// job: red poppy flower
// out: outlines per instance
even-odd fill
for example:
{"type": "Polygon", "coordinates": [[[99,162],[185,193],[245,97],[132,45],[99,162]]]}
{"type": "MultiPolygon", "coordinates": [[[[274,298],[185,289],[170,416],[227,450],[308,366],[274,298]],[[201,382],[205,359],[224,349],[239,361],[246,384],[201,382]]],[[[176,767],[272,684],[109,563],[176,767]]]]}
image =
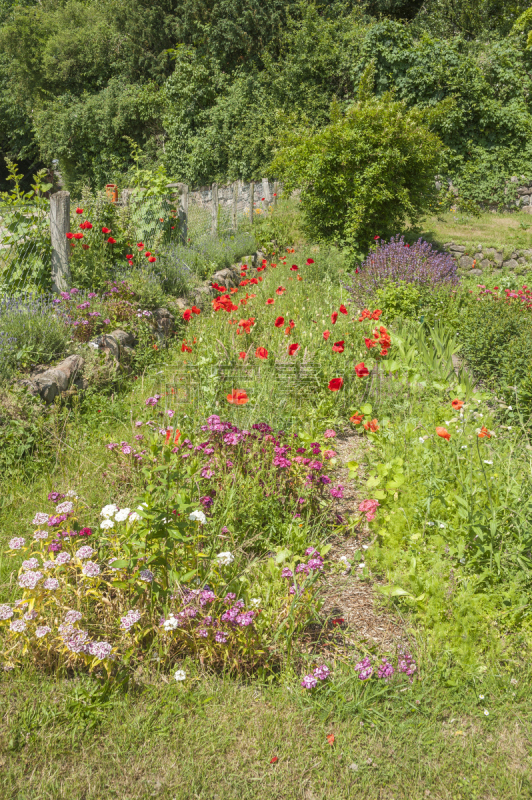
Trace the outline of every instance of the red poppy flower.
{"type": "Polygon", "coordinates": [[[275,303],[274,299],[270,298],[268,300],[267,298],[266,304],[271,305],[275,303]]]}
{"type": "Polygon", "coordinates": [[[372,339],[365,337],[364,341],[367,348],[370,349],[378,345],[378,341],[374,339],[372,339]]]}
{"type": "Polygon", "coordinates": [[[438,426],[437,428],[436,426],[436,434],[440,437],[447,440],[448,442],[450,439],[450,435],[448,431],[443,427],[438,426]]]}
{"type": "Polygon", "coordinates": [[[363,419],[363,415],[361,414],[355,414],[350,417],[350,422],[355,425],[360,425],[363,419]]]}
{"type": "Polygon", "coordinates": [[[336,322],[338,317],[338,312],[333,312],[331,315],[331,320],[333,325],[337,323],[336,322]]]}
{"type": "Polygon", "coordinates": [[[374,236],[374,240],[376,241],[377,240],[381,238],[379,237],[381,236],[378,235],[374,236]]]}
{"type": "Polygon", "coordinates": [[[135,257],[131,254],[129,254],[124,257],[128,260],[131,260],[135,257]]]}
{"type": "Polygon", "coordinates": [[[358,319],[359,323],[365,320],[366,319],[371,319],[371,314],[368,309],[364,309],[361,313],[361,315],[358,319]]]}
{"type": "Polygon", "coordinates": [[[344,339],[333,344],[332,351],[333,352],[343,353],[344,351],[344,339]]]}
{"type": "Polygon", "coordinates": [[[195,314],[200,314],[201,312],[201,310],[197,307],[194,305],[193,307],[192,305],[191,311],[195,314]]]}
{"type": "Polygon", "coordinates": [[[266,348],[262,347],[258,347],[255,352],[255,356],[258,358],[263,359],[267,359],[268,357],[268,352],[266,348]]]}
{"type": "Polygon", "coordinates": [[[309,258],[308,258],[306,262],[307,265],[311,265],[311,264],[315,263],[313,259],[309,258]]]}
{"type": "Polygon", "coordinates": [[[84,234],[79,232],[73,234],[73,238],[77,240],[81,240],[84,236],[84,234]]]}
{"type": "Polygon", "coordinates": [[[137,243],[137,247],[140,251],[141,250],[144,248],[144,244],[142,242],[138,242],[140,243],[137,243]]]}
{"type": "Polygon", "coordinates": [[[276,289],[276,294],[278,295],[282,295],[286,290],[286,288],[281,286],[276,289]]]}
{"type": "Polygon", "coordinates": [[[152,256],[148,258],[148,262],[152,263],[156,262],[156,257],[154,256],[152,256]]]}
{"type": "Polygon", "coordinates": [[[348,312],[346,308],[345,305],[341,304],[339,308],[340,313],[341,313],[347,316],[348,312]]]}
{"type": "Polygon", "coordinates": [[[337,391],[340,390],[343,384],[343,378],[334,378],[329,382],[328,386],[329,390],[333,391],[337,391]]]}
{"type": "Polygon", "coordinates": [[[284,317],[280,316],[278,317],[277,317],[274,323],[275,327],[277,327],[278,328],[283,326],[284,324],[284,317]]]}
{"type": "Polygon", "coordinates": [[[189,321],[191,317],[192,313],[193,312],[189,309],[186,309],[182,316],[183,320],[185,321],[189,321]]]}
{"type": "Polygon", "coordinates": [[[375,309],[371,315],[371,318],[374,320],[379,320],[380,316],[381,316],[382,312],[380,309],[375,309]]]}
{"type": "Polygon", "coordinates": [[[298,271],[298,266],[294,264],[290,267],[290,271],[298,271]]]}
{"type": "Polygon", "coordinates": [[[257,278],[253,278],[249,280],[250,284],[256,285],[258,284],[258,280],[257,278]]]}
{"type": "Polygon", "coordinates": [[[151,256],[151,252],[150,251],[146,251],[144,255],[145,255],[145,257],[149,258],[151,256]]]}
{"type": "MultiPolygon", "coordinates": [[[[245,287],[249,282],[249,280],[242,280],[239,284],[239,286],[245,287]]],[[[240,273],[243,274],[245,275],[245,273],[240,273]]]]}
{"type": "Polygon", "coordinates": [[[77,207],[75,211],[75,213],[79,214],[83,214],[83,209],[78,207],[77,207]]]}
{"type": "Polygon", "coordinates": [[[107,241],[107,242],[111,244],[115,244],[116,242],[116,241],[113,237],[109,237],[107,241]]]}
{"type": "Polygon", "coordinates": [[[288,351],[288,355],[292,356],[300,349],[300,345],[298,343],[294,343],[289,346],[288,351]]]}
{"type": "Polygon", "coordinates": [[[244,359],[246,358],[246,352],[240,352],[239,355],[239,359],[245,360],[244,359]]]}
{"type": "Polygon", "coordinates": [[[187,345],[183,342],[182,344],[181,351],[184,352],[192,352],[192,348],[187,345]]]}
{"type": "Polygon", "coordinates": [[[112,232],[111,229],[105,228],[107,227],[102,227],[101,231],[105,234],[110,234],[112,232]]]}
{"type": "MultiPolygon", "coordinates": [[[[278,761],[278,757],[277,756],[273,756],[271,760],[270,759],[270,764],[276,763],[278,761]]],[[[276,196],[275,194],[274,196],[276,196]]]]}
{"type": "Polygon", "coordinates": [[[174,439],[174,444],[178,444],[177,443],[181,435],[181,431],[180,430],[176,430],[176,435],[174,439]]]}
{"type": "Polygon", "coordinates": [[[376,419],[372,419],[374,420],[369,421],[364,424],[364,429],[367,431],[373,432],[377,432],[379,429],[378,421],[376,419]]]}
{"type": "Polygon", "coordinates": [[[458,399],[454,399],[451,404],[454,410],[459,410],[463,407],[464,403],[464,402],[458,399]]]}
{"type": "Polygon", "coordinates": [[[369,371],[367,367],[365,366],[364,362],[360,362],[359,364],[355,365],[355,371],[357,376],[360,377],[365,377],[369,375],[369,371]]]}
{"type": "Polygon", "coordinates": [[[88,250],[89,249],[89,245],[87,244],[83,244],[82,247],[84,250],[88,250]]]}
{"type": "Polygon", "coordinates": [[[327,330],[323,332],[323,337],[326,341],[328,340],[330,336],[330,332],[327,330]]]}
{"type": "Polygon", "coordinates": [[[482,427],[478,435],[478,438],[491,438],[491,434],[490,433],[486,426],[482,426],[482,427]]]}
{"type": "Polygon", "coordinates": [[[243,405],[248,402],[248,397],[246,392],[242,390],[233,389],[231,394],[226,396],[227,400],[230,404],[243,405]]]}
{"type": "Polygon", "coordinates": [[[171,438],[173,433],[173,429],[171,428],[170,428],[166,430],[165,444],[168,444],[171,438]]]}

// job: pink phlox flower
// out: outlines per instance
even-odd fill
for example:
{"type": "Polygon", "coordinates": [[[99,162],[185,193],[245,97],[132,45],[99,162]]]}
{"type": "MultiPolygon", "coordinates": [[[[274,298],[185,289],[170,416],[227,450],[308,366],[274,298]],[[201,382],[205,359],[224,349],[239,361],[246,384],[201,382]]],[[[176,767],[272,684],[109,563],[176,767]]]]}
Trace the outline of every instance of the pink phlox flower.
{"type": "Polygon", "coordinates": [[[306,675],[301,682],[302,687],[306,689],[311,689],[316,687],[317,683],[317,678],[312,675],[306,675]]]}
{"type": "Polygon", "coordinates": [[[336,433],[335,431],[331,429],[326,429],[323,435],[325,439],[326,438],[332,438],[336,437],[336,433]]]}
{"type": "Polygon", "coordinates": [[[314,676],[320,680],[324,680],[328,678],[330,674],[330,669],[325,665],[315,667],[314,672],[314,676]]]}
{"type": "Polygon", "coordinates": [[[394,673],[394,669],[391,663],[389,663],[385,657],[382,662],[378,668],[378,678],[383,679],[388,682],[394,673]]]}

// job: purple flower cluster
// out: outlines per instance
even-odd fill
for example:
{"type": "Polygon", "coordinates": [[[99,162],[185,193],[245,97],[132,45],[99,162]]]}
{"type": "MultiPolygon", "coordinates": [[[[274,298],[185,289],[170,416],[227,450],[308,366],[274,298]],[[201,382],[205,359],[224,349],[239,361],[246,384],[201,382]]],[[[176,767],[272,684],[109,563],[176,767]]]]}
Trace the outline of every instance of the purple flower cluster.
{"type": "Polygon", "coordinates": [[[305,689],[312,689],[316,687],[318,680],[323,681],[327,679],[330,675],[330,669],[325,664],[320,666],[316,667],[311,675],[307,675],[302,679],[301,684],[305,689]]]}
{"type": "Polygon", "coordinates": [[[129,610],[125,616],[121,617],[121,623],[120,627],[122,630],[129,631],[130,628],[140,620],[141,616],[141,612],[135,609],[131,609],[133,610],[129,610]]]}
{"type": "Polygon", "coordinates": [[[363,660],[355,665],[355,671],[359,672],[358,676],[360,680],[366,680],[370,678],[373,674],[373,670],[370,659],[366,656],[363,660]]]}
{"type": "MultiPolygon", "coordinates": [[[[417,669],[416,664],[411,654],[403,650],[399,650],[398,658],[397,671],[405,674],[409,676],[412,683],[412,676],[417,669]]],[[[364,659],[355,665],[355,670],[358,674],[359,680],[367,680],[373,675],[374,669],[371,663],[370,658],[366,656],[364,659]]],[[[391,663],[384,657],[377,669],[377,677],[387,682],[390,680],[396,671],[391,663]]]]}
{"type": "Polygon", "coordinates": [[[458,281],[457,266],[453,258],[448,254],[438,252],[427,242],[420,239],[411,246],[404,242],[404,237],[392,237],[389,243],[379,243],[375,251],[370,253],[355,276],[352,285],[345,287],[352,296],[355,303],[365,305],[385,283],[403,282],[429,288],[438,284],[446,284],[455,285],[458,281]]]}

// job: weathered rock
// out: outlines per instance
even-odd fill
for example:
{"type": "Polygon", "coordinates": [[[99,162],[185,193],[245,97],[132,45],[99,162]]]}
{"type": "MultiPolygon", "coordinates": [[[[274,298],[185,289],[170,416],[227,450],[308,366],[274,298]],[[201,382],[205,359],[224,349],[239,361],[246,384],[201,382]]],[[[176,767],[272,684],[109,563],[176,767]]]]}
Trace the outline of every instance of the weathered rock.
{"type": "Polygon", "coordinates": [[[527,205],[529,206],[523,206],[522,211],[525,213],[532,214],[532,205],[527,205]]]}
{"type": "Polygon", "coordinates": [[[468,273],[470,275],[480,276],[482,275],[482,271],[481,269],[473,268],[475,269],[471,269],[468,273]]]}
{"type": "Polygon", "coordinates": [[[526,194],[521,197],[521,204],[523,207],[526,206],[530,205],[530,195],[526,194]]]}
{"type": "Polygon", "coordinates": [[[488,248],[484,251],[487,256],[493,255],[497,252],[495,248],[488,248]]]}
{"type": "Polygon", "coordinates": [[[127,350],[131,349],[135,344],[136,340],[133,334],[118,329],[108,334],[102,335],[99,340],[99,350],[113,356],[119,363],[126,354],[127,356],[127,350]]]}
{"type": "Polygon", "coordinates": [[[486,258],[487,259],[483,259],[480,263],[481,268],[483,269],[487,269],[491,266],[491,262],[486,258]]]}
{"type": "Polygon", "coordinates": [[[253,265],[255,268],[259,266],[261,266],[263,260],[267,258],[266,254],[264,252],[260,251],[256,251],[253,256],[253,265]]]}
{"type": "Polygon", "coordinates": [[[40,396],[46,404],[50,405],[62,392],[66,392],[72,384],[77,385],[81,388],[86,388],[81,374],[84,364],[84,359],[77,355],[72,355],[54,367],[44,370],[40,370],[31,374],[29,379],[20,381],[20,385],[26,386],[29,392],[35,396],[40,396]]]}
{"type": "Polygon", "coordinates": [[[212,283],[217,283],[222,285],[226,288],[232,288],[238,285],[239,279],[239,274],[231,269],[226,268],[215,273],[212,278],[212,283]]]}
{"type": "Polygon", "coordinates": [[[517,259],[517,263],[521,265],[525,265],[527,263],[527,259],[524,257],[522,256],[517,259]]]}
{"type": "Polygon", "coordinates": [[[522,197],[523,196],[528,194],[528,188],[526,187],[521,187],[517,189],[517,195],[522,197]]]}
{"type": "Polygon", "coordinates": [[[501,252],[495,252],[493,259],[495,266],[499,267],[502,266],[503,262],[503,253],[501,252]]]}
{"type": "Polygon", "coordinates": [[[460,267],[465,268],[469,268],[473,266],[473,260],[470,256],[464,255],[462,255],[459,261],[459,263],[460,267]]]}
{"type": "Polygon", "coordinates": [[[480,262],[481,261],[483,257],[483,253],[481,252],[477,252],[476,254],[475,252],[474,259],[478,262],[480,262]]]}
{"type": "Polygon", "coordinates": [[[184,311],[188,306],[187,302],[185,298],[177,298],[175,301],[176,306],[181,310],[184,311]]]}
{"type": "Polygon", "coordinates": [[[518,267],[518,262],[513,258],[512,258],[502,263],[503,268],[516,269],[514,268],[518,267]]]}
{"type": "Polygon", "coordinates": [[[167,308],[158,308],[153,313],[152,318],[155,326],[156,332],[160,340],[168,337],[175,331],[175,317],[167,308]]]}
{"type": "Polygon", "coordinates": [[[449,248],[451,252],[456,253],[465,253],[465,246],[456,245],[452,244],[449,248]]]}

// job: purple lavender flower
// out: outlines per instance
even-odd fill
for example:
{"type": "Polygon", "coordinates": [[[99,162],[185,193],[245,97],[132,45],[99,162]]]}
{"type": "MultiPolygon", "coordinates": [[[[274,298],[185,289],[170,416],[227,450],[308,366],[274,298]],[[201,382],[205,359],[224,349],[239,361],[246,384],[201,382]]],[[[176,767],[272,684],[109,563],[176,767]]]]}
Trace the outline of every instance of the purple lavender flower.
{"type": "Polygon", "coordinates": [[[403,236],[391,238],[390,242],[377,245],[376,251],[369,254],[354,277],[352,285],[345,287],[352,296],[357,305],[365,305],[386,282],[402,282],[431,287],[438,284],[455,285],[458,281],[457,266],[454,260],[449,254],[439,253],[428,243],[420,239],[411,246],[407,246],[403,236]]]}

